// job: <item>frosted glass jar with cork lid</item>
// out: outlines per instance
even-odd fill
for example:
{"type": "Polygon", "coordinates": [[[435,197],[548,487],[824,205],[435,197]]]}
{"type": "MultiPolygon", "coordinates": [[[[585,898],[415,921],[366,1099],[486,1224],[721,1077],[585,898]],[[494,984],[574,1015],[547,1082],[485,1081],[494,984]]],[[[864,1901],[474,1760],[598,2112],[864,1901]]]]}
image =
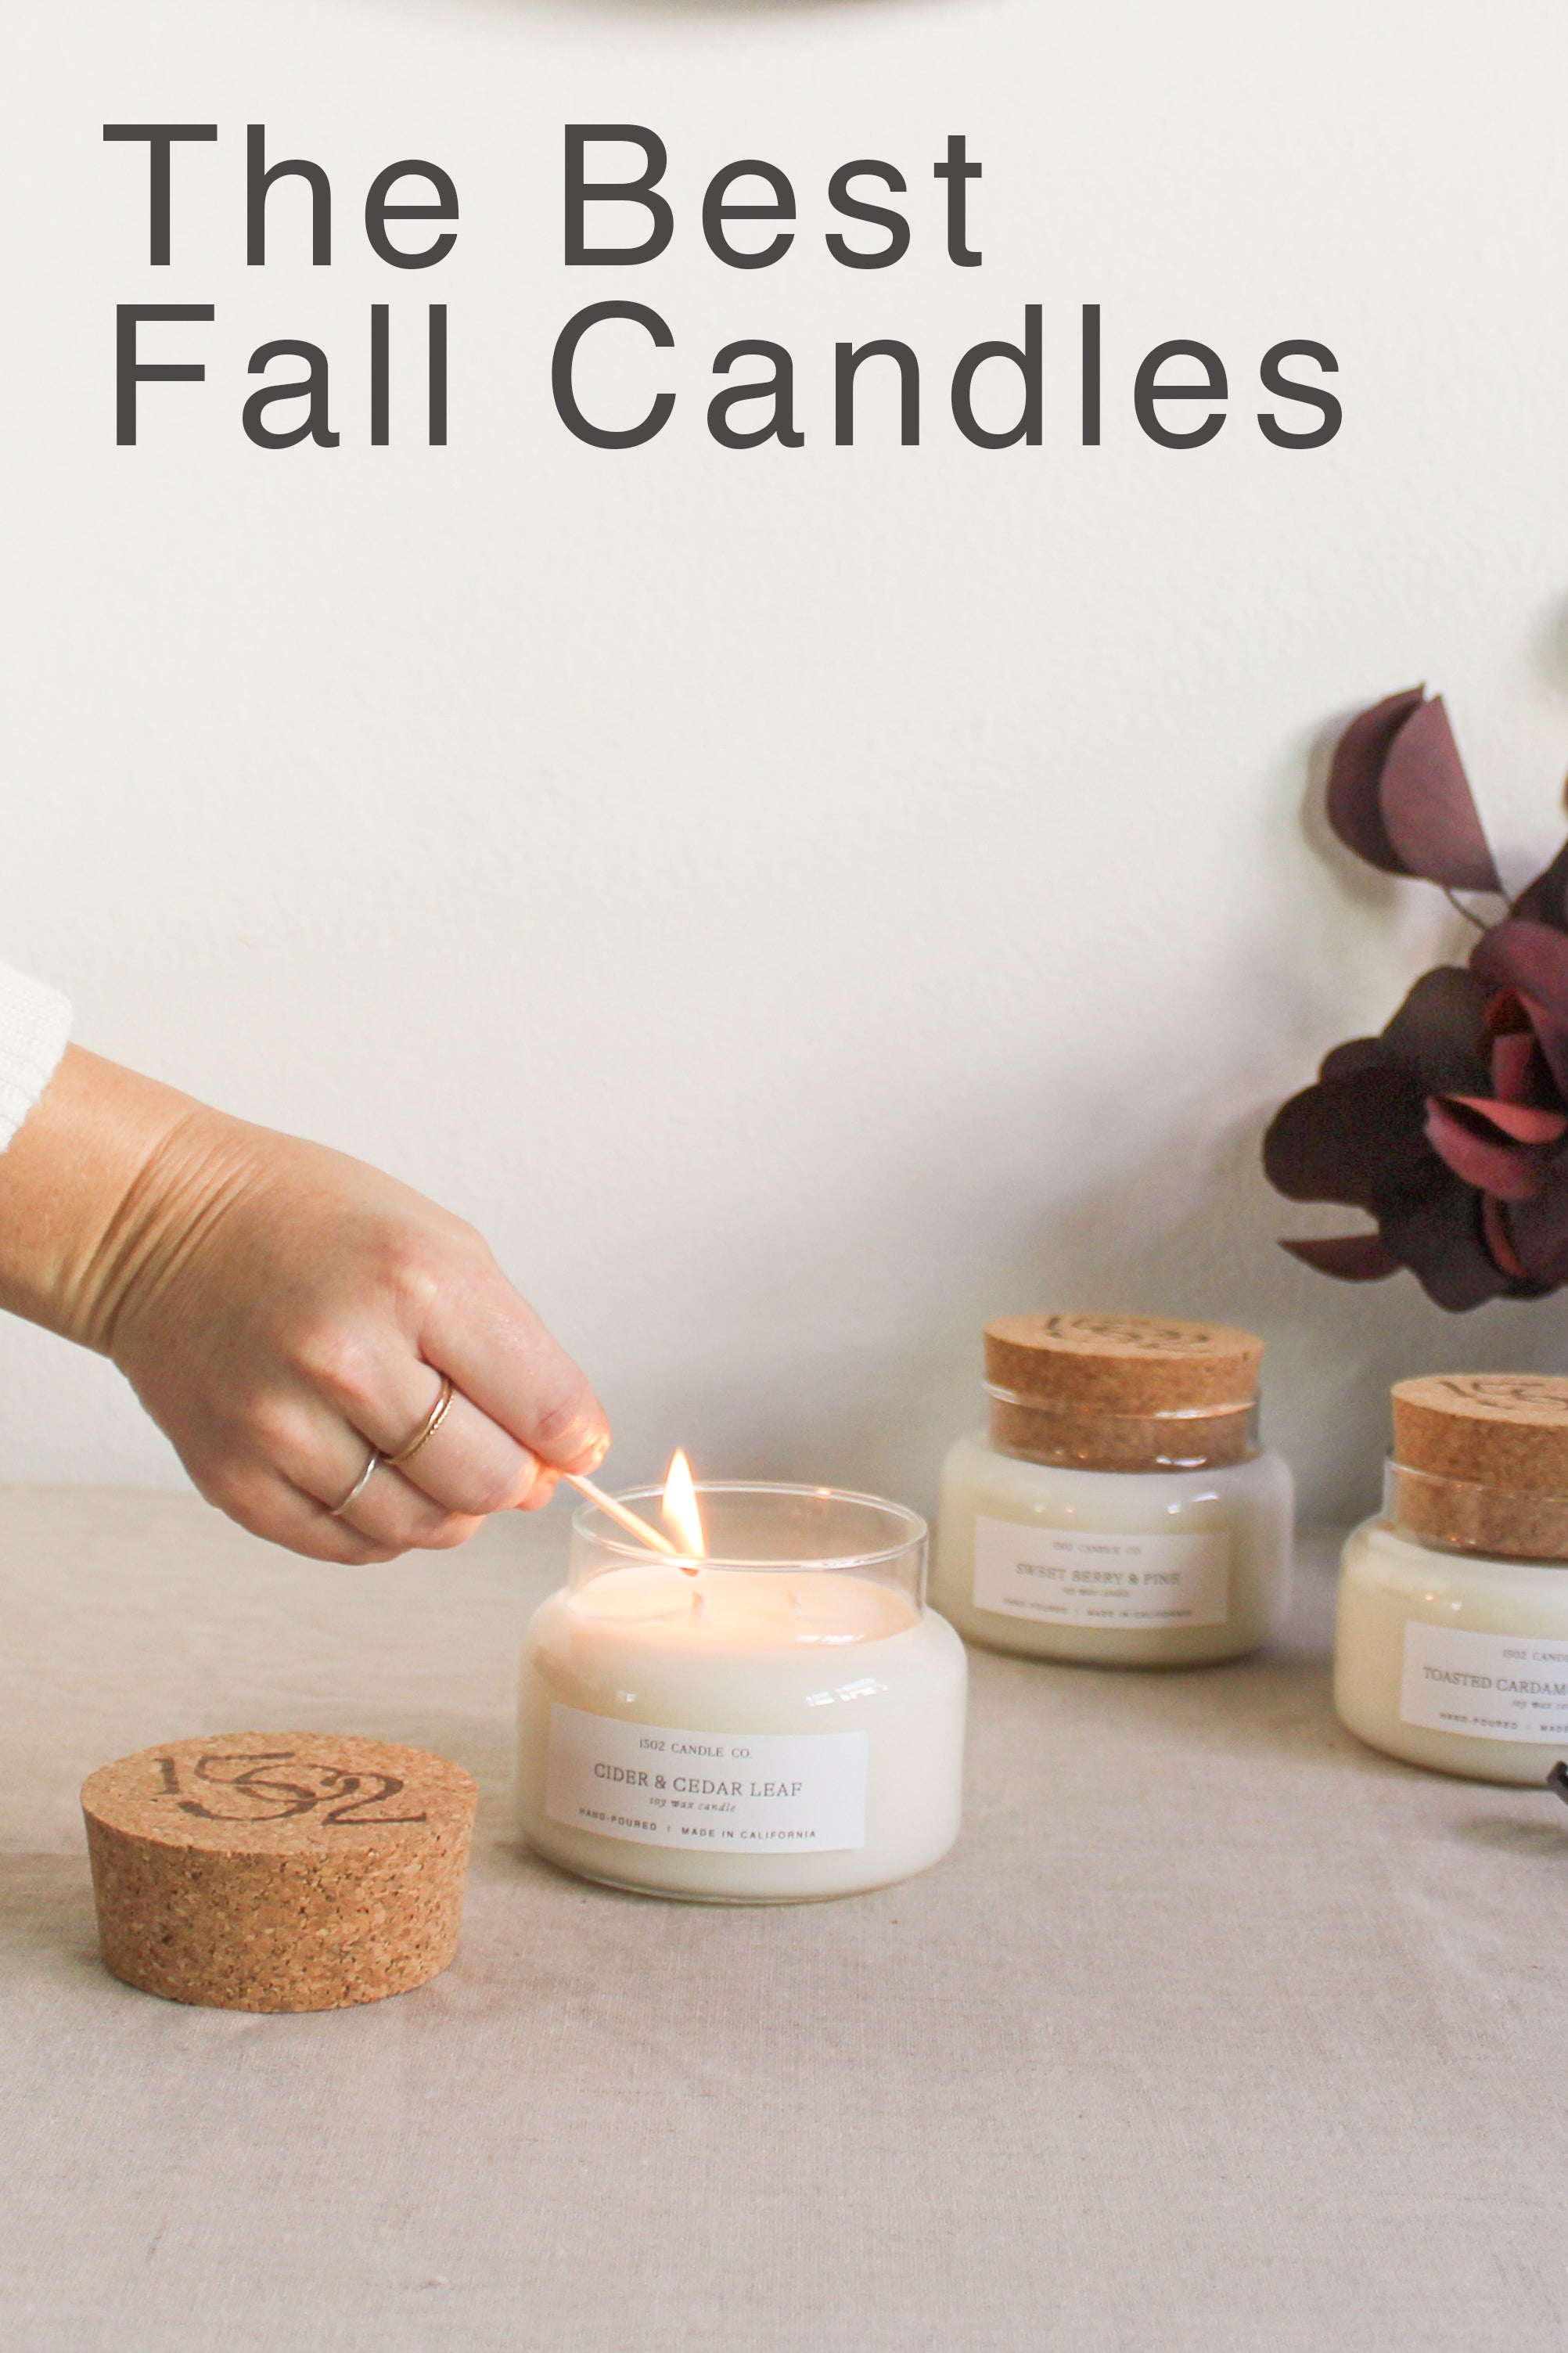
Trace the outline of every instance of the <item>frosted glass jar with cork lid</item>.
{"type": "Polygon", "coordinates": [[[1344,1725],[1371,1746],[1405,1760],[1458,1776],[1521,1786],[1540,1784],[1554,1754],[1568,1752],[1568,1378],[1544,1375],[1460,1374],[1404,1380],[1393,1388],[1394,1452],[1386,1471],[1384,1511],[1352,1532],[1342,1553],[1335,1646],[1335,1704],[1344,1725]]]}
{"type": "Polygon", "coordinates": [[[1243,1330],[1191,1321],[1129,1315],[1047,1314],[1002,1318],[984,1329],[988,1428],[958,1440],[944,1462],[931,1599],[965,1637],[994,1648],[1045,1658],[1144,1668],[1196,1665],[1242,1656],[1265,1640],[1283,1603],[1290,1556],[1294,1491],[1286,1463],[1257,1442],[1257,1413],[1262,1341],[1243,1330]]]}

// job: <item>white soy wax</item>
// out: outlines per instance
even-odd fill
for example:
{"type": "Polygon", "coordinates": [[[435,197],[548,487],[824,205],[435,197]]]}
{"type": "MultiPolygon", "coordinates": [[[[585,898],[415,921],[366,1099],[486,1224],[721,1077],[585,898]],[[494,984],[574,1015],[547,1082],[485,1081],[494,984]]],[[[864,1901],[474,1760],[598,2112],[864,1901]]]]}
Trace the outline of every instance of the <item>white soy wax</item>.
{"type": "Polygon", "coordinates": [[[1289,1473],[1279,1456],[1264,1451],[1241,1462],[1200,1471],[1103,1472],[1030,1462],[995,1453],[984,1431],[958,1440],[944,1462],[932,1578],[933,1597],[964,1638],[995,1648],[1090,1663],[1163,1667],[1215,1662],[1250,1652],[1265,1641],[1280,1610],[1289,1568],[1292,1499],[1289,1473]]]}
{"type": "Polygon", "coordinates": [[[1568,1567],[1439,1552],[1380,1517],[1353,1530],[1342,1556],[1336,1632],[1335,1707],[1343,1724],[1367,1744],[1402,1759],[1462,1777],[1522,1786],[1541,1784],[1553,1757],[1568,1752],[1568,1567]]]}
{"type": "Polygon", "coordinates": [[[1334,1697],[1341,1721],[1366,1744],[1403,1760],[1458,1776],[1519,1786],[1540,1785],[1554,1758],[1568,1752],[1568,1380],[1548,1376],[1460,1375],[1419,1377],[1394,1387],[1394,1458],[1388,1469],[1384,1513],[1352,1531],[1342,1554],[1336,1630],[1334,1697]]]}
{"type": "Polygon", "coordinates": [[[1135,1316],[1046,1315],[1003,1319],[986,1329],[990,1430],[959,1439],[943,1464],[932,1596],[967,1640],[1035,1657],[1142,1668],[1209,1664],[1246,1654],[1265,1641],[1283,1605],[1290,1558],[1293,1494],[1288,1466],[1253,1438],[1260,1342],[1230,1328],[1135,1316]]]}
{"type": "Polygon", "coordinates": [[[575,1515],[572,1581],[540,1608],[529,1628],[521,1684],[518,1800],[521,1833],[546,1858],[581,1875],[652,1893],[706,1901],[788,1902],[849,1894],[901,1880],[940,1860],[959,1831],[966,1672],[961,1642],[923,1603],[924,1526],[915,1514],[872,1498],[793,1488],[708,1485],[700,1490],[711,1555],[694,1576],[641,1552],[591,1507],[575,1515]]]}

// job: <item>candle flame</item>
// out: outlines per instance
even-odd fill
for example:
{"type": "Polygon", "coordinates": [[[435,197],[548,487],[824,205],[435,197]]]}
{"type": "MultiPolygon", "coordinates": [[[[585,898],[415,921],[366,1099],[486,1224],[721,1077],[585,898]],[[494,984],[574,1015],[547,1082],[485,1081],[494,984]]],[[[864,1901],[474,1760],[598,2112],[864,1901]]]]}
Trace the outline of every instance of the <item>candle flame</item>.
{"type": "Polygon", "coordinates": [[[706,1557],[705,1535],[689,1462],[683,1450],[678,1450],[670,1461],[661,1500],[662,1514],[679,1542],[682,1552],[691,1560],[706,1557]]]}

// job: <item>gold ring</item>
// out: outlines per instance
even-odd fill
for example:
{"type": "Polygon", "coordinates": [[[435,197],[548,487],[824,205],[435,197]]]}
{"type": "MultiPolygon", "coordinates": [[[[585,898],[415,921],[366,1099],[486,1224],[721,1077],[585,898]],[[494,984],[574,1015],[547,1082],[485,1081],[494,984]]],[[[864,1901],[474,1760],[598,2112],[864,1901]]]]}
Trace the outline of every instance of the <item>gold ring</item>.
{"type": "Polygon", "coordinates": [[[450,1378],[443,1376],[439,1393],[436,1404],[414,1440],[399,1452],[386,1458],[389,1467],[399,1468],[407,1463],[436,1433],[450,1407],[454,1395],[454,1388],[450,1378]]]}
{"type": "Polygon", "coordinates": [[[372,1449],[368,1461],[348,1493],[344,1497],[338,1506],[331,1508],[330,1516],[342,1518],[365,1489],[377,1468],[381,1466],[384,1459],[378,1451],[372,1449]]]}

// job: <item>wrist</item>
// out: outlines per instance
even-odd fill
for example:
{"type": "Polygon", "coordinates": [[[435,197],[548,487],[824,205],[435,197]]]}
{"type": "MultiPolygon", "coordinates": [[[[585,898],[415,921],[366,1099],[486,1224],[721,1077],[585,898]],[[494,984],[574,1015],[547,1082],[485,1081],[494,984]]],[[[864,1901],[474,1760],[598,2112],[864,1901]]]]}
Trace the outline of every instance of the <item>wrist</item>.
{"type": "Polygon", "coordinates": [[[73,1046],[0,1162],[0,1305],[101,1353],[109,1353],[118,1312],[144,1250],[147,1230],[160,1222],[160,1204],[185,1157],[183,1140],[203,1123],[218,1119],[191,1099],[73,1046]]]}

